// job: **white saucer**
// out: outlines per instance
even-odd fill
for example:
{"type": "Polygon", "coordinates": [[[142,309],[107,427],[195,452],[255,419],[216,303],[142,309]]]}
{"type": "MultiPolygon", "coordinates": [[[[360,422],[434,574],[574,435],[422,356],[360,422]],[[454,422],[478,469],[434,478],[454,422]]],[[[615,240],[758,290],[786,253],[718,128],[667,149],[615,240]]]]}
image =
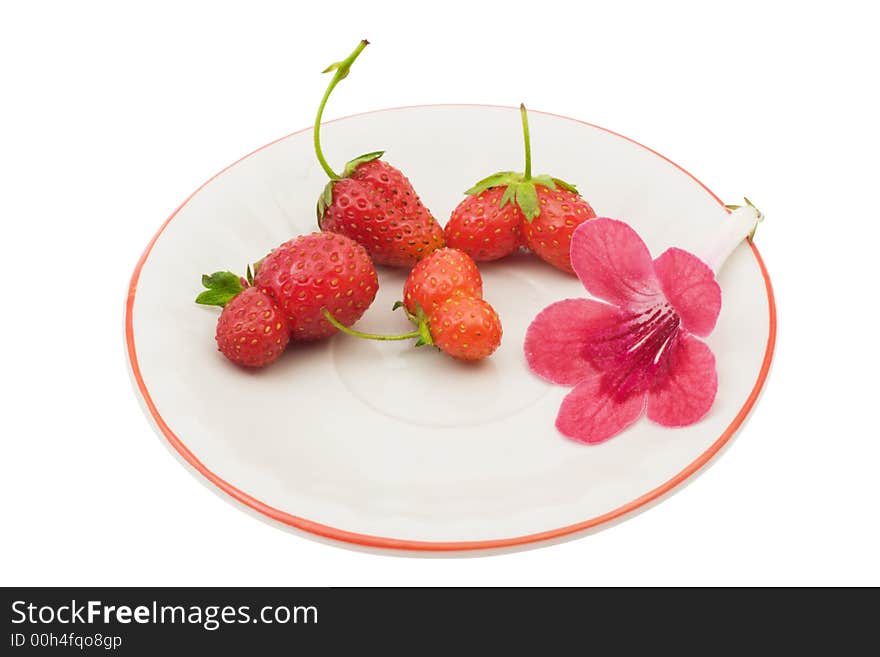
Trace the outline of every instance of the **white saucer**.
{"type": "MultiPolygon", "coordinates": [[[[147,412],[168,442],[198,473],[243,504],[280,523],[327,538],[380,548],[445,551],[506,548],[582,532],[631,512],[670,491],[705,465],[736,432],[755,402],[769,370],[775,338],[775,309],[768,275],[755,246],[743,242],[720,274],[724,306],[709,343],[717,358],[719,389],[711,414],[693,427],[669,430],[643,419],[619,436],[595,447],[565,440],[553,427],[557,409],[568,388],[553,386],[530,374],[521,349],[526,328],[536,313],[554,300],[586,294],[578,281],[525,254],[482,266],[485,298],[497,308],[505,328],[502,346],[491,358],[475,366],[462,365],[429,348],[413,349],[405,343],[376,343],[339,336],[320,343],[290,349],[277,363],[260,372],[245,372],[221,357],[213,339],[218,309],[194,305],[201,274],[223,269],[239,271],[291,236],[315,230],[315,202],[326,181],[312,153],[310,128],[265,146],[235,163],[197,190],[162,226],[134,271],[127,305],[126,335],[132,374],[147,412]]],[[[534,169],[575,183],[599,214],[628,221],[656,255],[671,245],[699,251],[728,216],[720,201],[695,178],[653,151],[619,135],[576,120],[533,111],[530,115],[534,169]]],[[[387,161],[403,170],[442,225],[473,182],[497,170],[521,168],[520,116],[516,108],[452,105],[381,110],[329,122],[322,132],[325,154],[338,165],[358,154],[385,148],[387,161]]],[[[406,272],[380,269],[380,294],[356,328],[373,332],[399,332],[408,328],[401,314],[390,309],[400,296],[406,272]]]]}

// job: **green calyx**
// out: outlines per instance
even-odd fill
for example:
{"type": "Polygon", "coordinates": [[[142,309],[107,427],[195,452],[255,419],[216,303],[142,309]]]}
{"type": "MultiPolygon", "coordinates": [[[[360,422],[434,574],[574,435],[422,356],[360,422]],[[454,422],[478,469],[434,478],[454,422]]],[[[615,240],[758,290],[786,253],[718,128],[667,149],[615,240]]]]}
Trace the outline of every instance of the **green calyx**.
{"type": "Polygon", "coordinates": [[[524,104],[520,104],[520,109],[525,151],[525,172],[502,171],[489,176],[481,180],[464,193],[468,195],[477,195],[489,189],[502,186],[506,188],[498,207],[503,208],[507,203],[514,202],[520,208],[526,218],[530,222],[540,214],[540,206],[536,186],[541,185],[555,191],[559,187],[571,192],[578,193],[575,186],[560,179],[545,174],[533,176],[531,172],[531,147],[527,113],[524,104]]]}
{"type": "Polygon", "coordinates": [[[341,179],[350,177],[357,167],[361,164],[381,158],[385,151],[375,151],[357,157],[347,162],[344,168],[343,176],[336,178],[332,178],[325,186],[317,202],[317,216],[319,229],[321,226],[321,222],[325,213],[327,208],[332,204],[333,196],[333,185],[341,179]]]}
{"type": "MultiPolygon", "coordinates": [[[[764,221],[765,215],[746,197],[744,197],[745,204],[755,210],[757,217],[755,226],[747,237],[749,241],[752,241],[756,232],[758,223],[764,221]]],[[[730,210],[736,210],[745,206],[734,204],[726,204],[724,207],[730,210]]]]}
{"type": "MultiPolygon", "coordinates": [[[[210,305],[223,307],[236,296],[242,292],[245,288],[240,277],[230,271],[219,271],[209,275],[203,275],[201,281],[203,286],[207,289],[198,295],[195,302],[202,305],[210,305]]],[[[249,282],[252,277],[248,266],[249,282]]]]}
{"type": "Polygon", "coordinates": [[[322,98],[316,115],[313,132],[314,149],[320,165],[330,179],[319,198],[317,205],[317,214],[319,229],[326,208],[332,203],[332,194],[333,184],[342,178],[349,177],[360,164],[380,158],[385,151],[377,151],[365,154],[351,160],[346,164],[342,175],[337,174],[330,166],[323,153],[320,141],[320,128],[324,109],[333,90],[340,81],[348,76],[352,64],[368,44],[368,40],[362,40],[350,55],[343,60],[335,62],[326,68],[323,73],[333,72],[333,76],[322,98]]]}
{"type": "Polygon", "coordinates": [[[373,152],[361,155],[347,162],[344,168],[343,177],[350,177],[358,166],[363,163],[369,162],[381,158],[385,151],[375,151],[373,152]]]}
{"type": "Polygon", "coordinates": [[[507,188],[501,198],[499,207],[503,208],[507,203],[512,202],[519,206],[527,220],[531,221],[540,214],[540,206],[537,194],[536,185],[542,185],[554,191],[558,186],[568,191],[577,193],[576,187],[562,180],[545,175],[534,176],[526,179],[525,174],[509,171],[494,174],[480,181],[464,193],[470,195],[477,195],[489,189],[503,186],[507,188]]]}
{"type": "Polygon", "coordinates": [[[425,345],[435,345],[430,330],[430,326],[427,315],[424,311],[420,304],[416,303],[416,313],[414,314],[407,309],[403,301],[396,301],[392,307],[392,311],[402,307],[408,320],[417,326],[418,339],[415,345],[417,347],[425,345]]]}

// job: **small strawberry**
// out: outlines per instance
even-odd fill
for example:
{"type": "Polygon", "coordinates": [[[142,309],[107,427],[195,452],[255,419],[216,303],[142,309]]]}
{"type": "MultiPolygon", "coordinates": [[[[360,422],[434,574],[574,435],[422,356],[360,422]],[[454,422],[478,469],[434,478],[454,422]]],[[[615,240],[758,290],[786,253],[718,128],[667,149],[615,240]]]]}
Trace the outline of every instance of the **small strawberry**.
{"type": "Polygon", "coordinates": [[[501,321],[491,305],[482,299],[482,280],[476,265],[468,255],[455,249],[444,248],[436,251],[416,265],[405,283],[403,302],[397,302],[393,308],[404,306],[407,318],[418,327],[414,331],[397,335],[382,335],[365,333],[352,329],[338,321],[330,311],[323,310],[326,320],[346,334],[365,339],[392,341],[416,339],[416,346],[434,345],[452,357],[462,360],[479,360],[488,356],[496,350],[500,343],[502,334],[501,321]]]}
{"type": "Polygon", "coordinates": [[[462,250],[477,261],[490,261],[502,258],[512,253],[524,243],[522,232],[523,214],[515,204],[502,204],[501,200],[506,191],[505,187],[492,187],[476,194],[467,196],[454,210],[444,230],[446,244],[451,247],[462,250]]]}
{"type": "Polygon", "coordinates": [[[456,295],[445,300],[428,317],[419,306],[415,315],[407,314],[408,318],[417,325],[416,330],[399,335],[386,335],[366,333],[347,327],[336,321],[332,313],[324,309],[325,318],[343,333],[358,338],[385,341],[417,340],[416,346],[433,345],[448,355],[460,360],[473,361],[489,357],[501,343],[502,329],[500,319],[492,306],[482,299],[460,295],[456,295]]]}
{"type": "Polygon", "coordinates": [[[314,126],[314,146],[318,161],[330,179],[317,202],[318,225],[321,229],[346,235],[363,245],[377,264],[410,268],[422,258],[444,244],[443,230],[431,214],[423,205],[411,184],[401,171],[379,159],[385,151],[378,151],[359,156],[346,164],[342,175],[337,174],[326,161],[320,146],[320,130],[323,111],[330,94],[337,84],[348,75],[351,65],[368,43],[365,39],[346,59],[331,65],[324,72],[335,72],[320,104],[314,126]]]}
{"type": "Polygon", "coordinates": [[[532,176],[530,140],[526,108],[520,105],[525,148],[525,173],[506,171],[500,172],[483,179],[465,193],[469,195],[455,210],[446,229],[446,237],[451,246],[463,249],[478,260],[489,260],[504,256],[516,249],[518,245],[512,225],[512,216],[516,215],[525,244],[541,258],[563,271],[572,272],[569,251],[572,234],[580,224],[597,216],[592,208],[578,193],[573,185],[548,175],[532,176]]]}
{"type": "Polygon", "coordinates": [[[430,331],[434,344],[444,352],[456,359],[470,361],[480,360],[492,354],[500,344],[502,336],[502,328],[500,319],[491,305],[482,299],[459,295],[449,298],[431,313],[429,319],[430,331]]]}
{"type": "Polygon", "coordinates": [[[419,305],[429,314],[444,301],[453,295],[460,294],[476,298],[482,298],[482,280],[479,270],[471,257],[461,250],[449,248],[442,248],[435,251],[418,263],[412,270],[404,286],[404,304],[408,312],[415,315],[419,305]]]}
{"type": "Polygon", "coordinates": [[[350,325],[357,321],[371,304],[378,290],[378,277],[372,262],[364,248],[356,242],[342,235],[326,232],[300,236],[279,246],[260,262],[256,273],[255,286],[273,298],[290,323],[291,340],[314,340],[334,334],[336,329],[322,316],[322,309],[328,308],[343,325],[350,325]]]}
{"type": "Polygon", "coordinates": [[[275,361],[282,354],[290,339],[290,332],[287,319],[270,296],[256,288],[248,286],[248,282],[231,272],[217,272],[202,277],[202,283],[207,289],[197,297],[196,302],[205,305],[216,305],[223,308],[218,320],[215,338],[219,349],[232,362],[245,367],[262,367],[275,361]]]}

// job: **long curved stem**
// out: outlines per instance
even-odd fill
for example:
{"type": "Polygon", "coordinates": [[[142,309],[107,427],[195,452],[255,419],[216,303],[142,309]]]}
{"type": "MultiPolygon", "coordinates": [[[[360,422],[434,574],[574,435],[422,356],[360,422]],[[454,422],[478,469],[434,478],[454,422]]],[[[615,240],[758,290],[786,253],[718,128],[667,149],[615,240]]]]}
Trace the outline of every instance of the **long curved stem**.
{"type": "Polygon", "coordinates": [[[527,113],[524,104],[521,104],[520,107],[524,141],[525,149],[525,164],[524,181],[529,181],[531,178],[531,152],[530,137],[527,113]]]}
{"type": "Polygon", "coordinates": [[[318,160],[322,168],[331,180],[337,180],[341,177],[331,168],[323,154],[320,143],[320,128],[323,112],[330,95],[337,84],[348,75],[351,65],[368,44],[368,40],[362,40],[355,49],[347,58],[328,67],[324,72],[334,71],[334,74],[324,94],[318,109],[314,125],[313,134],[314,149],[318,160]]]}
{"type": "Polygon", "coordinates": [[[366,339],[386,341],[395,341],[411,339],[420,337],[420,332],[416,331],[404,334],[390,336],[384,335],[365,333],[350,328],[342,324],[325,308],[322,312],[326,319],[335,327],[342,332],[354,337],[366,339]]]}

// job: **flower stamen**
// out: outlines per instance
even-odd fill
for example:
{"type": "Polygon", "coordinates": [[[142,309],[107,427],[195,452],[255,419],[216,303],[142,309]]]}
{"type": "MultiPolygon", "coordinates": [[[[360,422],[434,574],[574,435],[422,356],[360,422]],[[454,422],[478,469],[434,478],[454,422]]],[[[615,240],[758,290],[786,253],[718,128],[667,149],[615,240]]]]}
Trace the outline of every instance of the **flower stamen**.
{"type": "Polygon", "coordinates": [[[615,326],[613,330],[594,336],[594,340],[585,346],[585,355],[597,369],[604,372],[602,387],[619,400],[627,398],[632,394],[646,392],[652,385],[658,372],[664,367],[665,359],[680,330],[680,317],[667,302],[633,313],[615,326]]]}

